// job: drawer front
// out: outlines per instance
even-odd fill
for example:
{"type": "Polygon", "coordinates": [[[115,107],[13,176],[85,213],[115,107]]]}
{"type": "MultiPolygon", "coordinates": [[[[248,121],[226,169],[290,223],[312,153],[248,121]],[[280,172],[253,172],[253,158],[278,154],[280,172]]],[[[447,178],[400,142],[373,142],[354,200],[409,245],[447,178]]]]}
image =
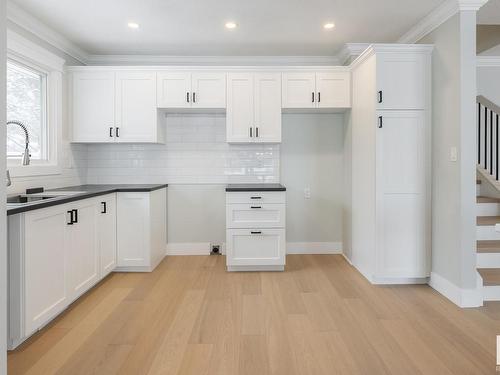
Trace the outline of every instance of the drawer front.
{"type": "Polygon", "coordinates": [[[286,196],[285,192],[226,192],[226,204],[250,204],[267,203],[284,204],[286,201],[286,196]]]}
{"type": "Polygon", "coordinates": [[[226,255],[227,265],[239,265],[243,266],[248,265],[285,265],[285,229],[267,229],[261,228],[259,229],[228,229],[226,235],[226,255]]]}
{"type": "Polygon", "coordinates": [[[256,203],[252,204],[230,204],[226,206],[226,222],[227,228],[280,228],[285,227],[285,219],[286,215],[285,210],[285,204],[269,204],[256,203]]]}

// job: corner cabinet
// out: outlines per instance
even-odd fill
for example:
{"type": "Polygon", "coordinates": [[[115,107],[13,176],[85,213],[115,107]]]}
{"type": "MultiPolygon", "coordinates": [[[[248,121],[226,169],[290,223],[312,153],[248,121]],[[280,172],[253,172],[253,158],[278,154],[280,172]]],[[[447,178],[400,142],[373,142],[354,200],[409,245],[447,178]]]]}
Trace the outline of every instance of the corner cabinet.
{"type": "Polygon", "coordinates": [[[227,77],[227,104],[226,127],[226,140],[230,143],[281,143],[281,73],[230,73],[227,77]]]}
{"type": "Polygon", "coordinates": [[[98,71],[76,70],[71,72],[70,79],[70,107],[72,123],[72,142],[87,143],[112,143],[116,142],[159,143],[164,142],[163,130],[158,126],[158,118],[156,104],[156,71],[126,71],[122,70],[110,71],[96,70],[98,71]]]}
{"type": "Polygon", "coordinates": [[[350,127],[351,137],[351,184],[352,188],[350,233],[351,245],[351,262],[372,283],[425,283],[430,274],[430,238],[431,166],[430,162],[431,142],[431,60],[432,46],[420,45],[373,45],[352,63],[353,102],[350,127]]]}

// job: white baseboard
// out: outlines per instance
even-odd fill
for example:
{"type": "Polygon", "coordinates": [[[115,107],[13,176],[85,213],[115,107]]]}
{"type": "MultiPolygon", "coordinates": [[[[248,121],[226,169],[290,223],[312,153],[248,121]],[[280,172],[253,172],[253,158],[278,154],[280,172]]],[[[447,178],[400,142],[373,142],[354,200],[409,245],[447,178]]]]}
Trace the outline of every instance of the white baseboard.
{"type": "Polygon", "coordinates": [[[353,265],[351,261],[345,254],[346,253],[342,253],[342,255],[347,262],[352,266],[353,266],[353,265]]]}
{"type": "Polygon", "coordinates": [[[429,283],[430,286],[452,302],[458,306],[463,308],[470,307],[478,307],[483,305],[483,299],[482,280],[478,274],[477,288],[471,289],[462,289],[443,277],[433,272],[432,271],[429,283]]]}
{"type": "Polygon", "coordinates": [[[287,242],[286,249],[286,254],[342,254],[342,242],[287,242]]]}
{"type": "Polygon", "coordinates": [[[483,289],[483,297],[484,301],[500,301],[500,286],[484,286],[483,289]]]}
{"type": "Polygon", "coordinates": [[[166,253],[168,255],[209,255],[211,250],[209,242],[200,242],[198,243],[168,243],[166,253]]]}

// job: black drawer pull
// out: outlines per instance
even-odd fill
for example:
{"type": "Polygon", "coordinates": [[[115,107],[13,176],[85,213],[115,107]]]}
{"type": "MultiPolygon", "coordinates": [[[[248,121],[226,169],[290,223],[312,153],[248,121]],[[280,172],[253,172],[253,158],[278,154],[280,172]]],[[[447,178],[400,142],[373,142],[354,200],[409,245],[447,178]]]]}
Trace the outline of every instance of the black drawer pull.
{"type": "Polygon", "coordinates": [[[71,210],[74,212],[74,219],[73,223],[78,223],[78,210],[76,209],[71,210]]]}
{"type": "Polygon", "coordinates": [[[70,215],[70,221],[66,223],[68,224],[66,225],[72,225],[74,224],[73,211],[74,210],[70,210],[66,212],[70,215]]]}
{"type": "Polygon", "coordinates": [[[258,196],[253,196],[249,199],[262,199],[262,197],[258,196]]]}
{"type": "Polygon", "coordinates": [[[260,231],[251,231],[251,234],[262,234],[262,232],[260,231]]]}
{"type": "Polygon", "coordinates": [[[382,103],[383,101],[383,93],[382,91],[378,91],[378,103],[382,103]]]}
{"type": "Polygon", "coordinates": [[[105,201],[101,202],[101,203],[103,207],[101,208],[103,208],[101,212],[102,214],[106,214],[107,212],[107,203],[105,201]]]}
{"type": "Polygon", "coordinates": [[[251,206],[251,209],[260,209],[263,207],[261,206],[251,206]]]}

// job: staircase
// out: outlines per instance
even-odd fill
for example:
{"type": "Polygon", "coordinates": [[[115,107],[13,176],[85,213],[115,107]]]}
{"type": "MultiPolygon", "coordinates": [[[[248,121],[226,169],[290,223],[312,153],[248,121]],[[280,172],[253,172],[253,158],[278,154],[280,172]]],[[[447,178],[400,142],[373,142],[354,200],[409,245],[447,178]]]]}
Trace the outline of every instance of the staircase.
{"type": "Polygon", "coordinates": [[[477,269],[483,279],[483,297],[484,301],[500,301],[500,232],[495,229],[497,222],[500,228],[500,199],[496,198],[486,197],[481,195],[481,181],[477,180],[477,206],[476,210],[477,220],[477,269]]]}
{"type": "Polygon", "coordinates": [[[483,301],[500,301],[500,190],[499,175],[500,171],[499,150],[499,143],[500,131],[499,127],[500,107],[483,97],[477,96],[478,114],[477,130],[478,134],[477,167],[480,179],[476,181],[476,198],[477,206],[476,211],[477,223],[477,269],[483,280],[483,301]]]}

